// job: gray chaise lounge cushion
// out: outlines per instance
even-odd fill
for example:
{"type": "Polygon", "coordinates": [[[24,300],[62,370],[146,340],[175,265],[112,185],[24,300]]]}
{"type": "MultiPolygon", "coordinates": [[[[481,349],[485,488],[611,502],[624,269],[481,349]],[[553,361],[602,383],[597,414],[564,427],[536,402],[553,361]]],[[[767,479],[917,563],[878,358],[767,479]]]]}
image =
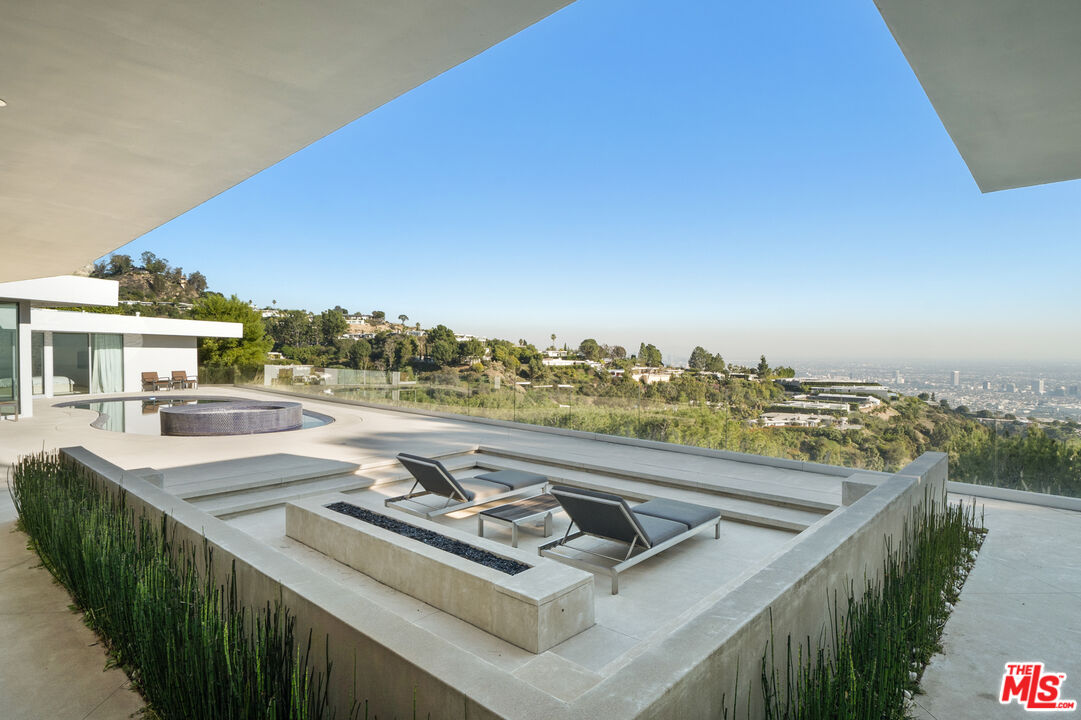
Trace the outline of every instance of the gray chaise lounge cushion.
{"type": "Polygon", "coordinates": [[[552,486],[551,492],[565,509],[574,523],[585,533],[630,543],[637,537],[647,547],[652,547],[702,524],[720,517],[720,511],[703,506],[671,500],[657,499],[631,507],[618,495],[592,490],[562,486],[552,486]],[[590,502],[590,498],[605,501],[605,503],[590,502]]]}
{"type": "Polygon", "coordinates": [[[684,524],[687,530],[719,518],[721,514],[719,510],[712,508],[695,504],[666,499],[655,499],[632,507],[633,512],[640,516],[650,516],[684,524]]]}
{"type": "Polygon", "coordinates": [[[635,518],[647,535],[649,541],[648,548],[660,544],[676,536],[686,532],[689,528],[681,523],[647,515],[641,515],[635,514],[635,518]]]}
{"type": "Polygon", "coordinates": [[[541,484],[547,482],[547,477],[536,473],[517,470],[501,470],[480,474],[475,477],[476,479],[499,484],[505,486],[511,490],[521,489],[532,485],[541,484]]]}
{"type": "Polygon", "coordinates": [[[469,502],[548,482],[544,475],[514,470],[506,470],[481,474],[473,478],[457,479],[437,460],[401,452],[397,458],[425,490],[433,494],[469,502]]]}
{"type": "Polygon", "coordinates": [[[463,488],[470,501],[479,500],[498,495],[502,495],[508,492],[507,486],[500,484],[476,478],[464,478],[456,480],[463,488]]]}

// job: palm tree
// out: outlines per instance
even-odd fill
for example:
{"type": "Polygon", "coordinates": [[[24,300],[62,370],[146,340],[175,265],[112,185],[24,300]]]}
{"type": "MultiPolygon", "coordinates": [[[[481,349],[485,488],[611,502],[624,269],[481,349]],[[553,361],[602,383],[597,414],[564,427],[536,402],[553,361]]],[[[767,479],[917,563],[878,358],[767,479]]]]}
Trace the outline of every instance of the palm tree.
{"type": "Polygon", "coordinates": [[[551,348],[555,349],[555,342],[557,335],[553,332],[550,336],[552,344],[551,348]]]}

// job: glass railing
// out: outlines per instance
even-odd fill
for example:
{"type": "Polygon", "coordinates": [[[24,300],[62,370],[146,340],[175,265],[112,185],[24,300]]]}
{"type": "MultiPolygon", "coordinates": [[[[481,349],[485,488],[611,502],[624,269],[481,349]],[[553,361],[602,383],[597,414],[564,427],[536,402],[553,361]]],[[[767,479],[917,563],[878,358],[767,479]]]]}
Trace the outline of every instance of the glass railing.
{"type": "Polygon", "coordinates": [[[843,412],[820,416],[817,427],[765,426],[764,418],[779,402],[742,381],[730,380],[723,393],[710,399],[658,398],[659,393],[636,382],[606,387],[620,394],[590,395],[591,387],[553,381],[517,381],[512,384],[473,372],[471,379],[446,372],[426,374],[417,379],[405,374],[366,370],[279,369],[269,366],[256,368],[204,368],[201,373],[203,383],[262,387],[310,397],[335,398],[397,408],[413,408],[553,427],[881,471],[897,471],[927,450],[949,453],[951,480],[1062,495],[1081,497],[1081,437],[1076,426],[987,419],[955,413],[934,416],[937,422],[929,426],[914,397],[895,400],[872,412],[843,412]]]}

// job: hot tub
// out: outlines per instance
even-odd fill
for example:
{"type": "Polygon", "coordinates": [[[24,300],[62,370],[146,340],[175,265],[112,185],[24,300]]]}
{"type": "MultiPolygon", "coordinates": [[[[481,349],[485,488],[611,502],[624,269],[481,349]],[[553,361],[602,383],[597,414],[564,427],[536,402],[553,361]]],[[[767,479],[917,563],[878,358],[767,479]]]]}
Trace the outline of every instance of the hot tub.
{"type": "Polygon", "coordinates": [[[178,436],[224,436],[279,432],[300,429],[303,423],[303,412],[301,403],[284,401],[234,401],[205,404],[181,405],[160,408],[161,435],[178,436]]]}

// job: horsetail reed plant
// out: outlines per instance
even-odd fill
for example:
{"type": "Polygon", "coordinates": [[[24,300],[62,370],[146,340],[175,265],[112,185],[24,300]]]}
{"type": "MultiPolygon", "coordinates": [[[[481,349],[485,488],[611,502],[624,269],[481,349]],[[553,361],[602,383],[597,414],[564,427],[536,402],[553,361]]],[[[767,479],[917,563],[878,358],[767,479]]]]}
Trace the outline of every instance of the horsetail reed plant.
{"type": "Polygon", "coordinates": [[[843,613],[835,591],[831,600],[829,635],[813,650],[812,638],[796,639],[795,655],[791,635],[785,640],[783,669],[777,665],[777,650],[772,634],[762,659],[762,684],[768,720],[812,720],[828,718],[880,720],[906,718],[906,701],[918,688],[918,678],[934,653],[942,649],[939,642],[951,605],[955,602],[985,533],[982,515],[977,519],[975,502],[968,507],[925,496],[924,502],[912,510],[897,548],[888,540],[881,576],[867,581],[862,592],[857,594],[853,583],[848,586],[843,613]]]}
{"type": "Polygon", "coordinates": [[[55,452],[21,459],[13,468],[10,491],[19,514],[19,522],[45,566],[70,592],[89,625],[103,637],[116,663],[124,668],[145,697],[152,713],[164,719],[231,719],[318,720],[331,717],[328,697],[329,657],[320,660],[321,670],[315,671],[311,632],[300,644],[295,636],[295,617],[277,601],[255,611],[239,603],[235,564],[226,585],[214,582],[212,549],[173,543],[164,514],[159,522],[135,516],[123,493],[111,494],[92,475],[63,463],[55,452]]]}

